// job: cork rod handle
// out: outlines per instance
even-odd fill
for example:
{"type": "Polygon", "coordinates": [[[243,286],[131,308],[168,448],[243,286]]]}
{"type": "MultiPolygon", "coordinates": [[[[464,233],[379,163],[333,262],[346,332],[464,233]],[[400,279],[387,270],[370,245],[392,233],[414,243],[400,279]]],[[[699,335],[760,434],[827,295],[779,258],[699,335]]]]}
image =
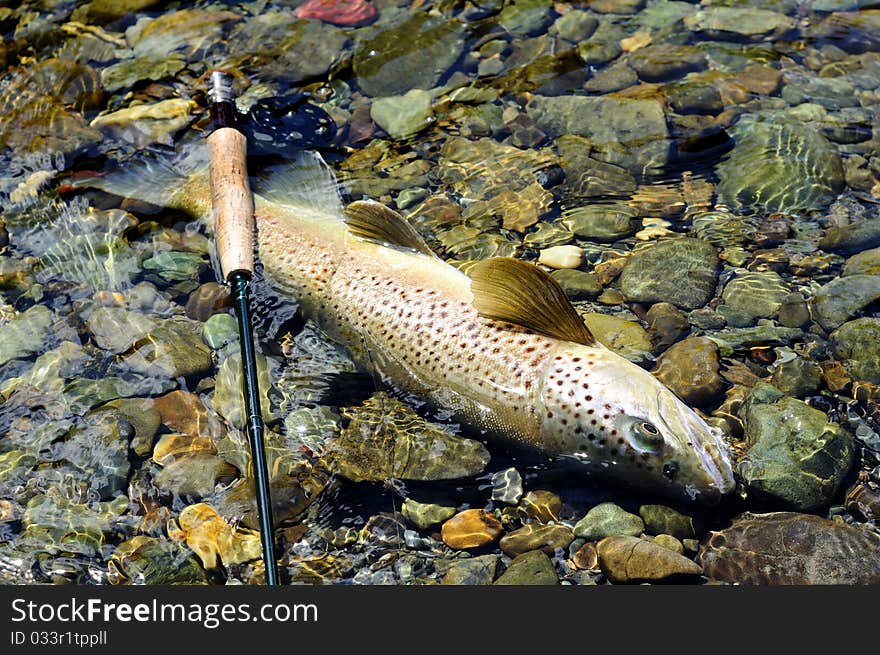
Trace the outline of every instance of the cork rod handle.
{"type": "Polygon", "coordinates": [[[249,277],[254,273],[254,207],[249,185],[246,164],[246,138],[242,133],[232,127],[221,127],[208,136],[210,180],[216,240],[222,275],[227,281],[234,272],[246,272],[249,277]]]}

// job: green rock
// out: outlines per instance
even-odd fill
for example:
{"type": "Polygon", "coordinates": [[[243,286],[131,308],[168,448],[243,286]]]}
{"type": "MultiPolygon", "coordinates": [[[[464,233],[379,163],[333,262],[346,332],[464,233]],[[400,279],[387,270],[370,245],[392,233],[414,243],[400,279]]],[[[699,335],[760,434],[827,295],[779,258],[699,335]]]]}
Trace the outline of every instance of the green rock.
{"type": "Polygon", "coordinates": [[[873,219],[856,222],[841,226],[833,226],[828,229],[819,245],[823,250],[845,254],[851,254],[880,246],[880,219],[873,219]]]}
{"type": "MultiPolygon", "coordinates": [[[[88,410],[115,399],[136,396],[140,390],[138,386],[119,377],[109,376],[97,380],[86,378],[73,378],[62,390],[61,395],[70,412],[76,415],[82,415],[88,410]]],[[[164,388],[154,387],[155,391],[160,393],[164,388]]]]}
{"type": "Polygon", "coordinates": [[[202,338],[206,345],[214,350],[218,350],[227,344],[237,340],[238,338],[238,326],[235,317],[230,314],[215,314],[208,319],[205,323],[202,332],[202,338]]]}
{"type": "Polygon", "coordinates": [[[154,481],[157,488],[168,493],[182,498],[199,499],[209,496],[213,493],[217,484],[221,482],[227,483],[238,477],[238,470],[233,466],[214,453],[206,452],[196,452],[196,453],[176,458],[164,465],[154,476],[154,481]]]}
{"type": "Polygon", "coordinates": [[[86,325],[92,335],[96,344],[101,348],[115,354],[121,353],[129,349],[137,342],[145,337],[161,323],[157,319],[138,311],[133,311],[119,307],[98,307],[89,315],[86,325]]]}
{"type": "Polygon", "coordinates": [[[675,238],[658,242],[637,250],[629,257],[619,279],[621,291],[629,302],[668,302],[685,309],[691,309],[704,306],[714,294],[718,262],[717,252],[711,244],[700,239],[675,238]]]}
{"type": "Polygon", "coordinates": [[[588,138],[593,148],[592,156],[603,161],[618,165],[640,175],[652,170],[659,170],[667,163],[669,156],[669,134],[662,104],[658,100],[609,97],[562,96],[554,97],[534,96],[526,107],[527,114],[531,117],[537,127],[553,139],[565,134],[579,135],[588,138]]]}
{"type": "Polygon", "coordinates": [[[165,321],[136,343],[134,352],[125,356],[124,360],[131,369],[137,372],[150,375],[162,375],[170,378],[187,377],[212,370],[214,366],[210,350],[202,341],[200,336],[201,324],[182,317],[175,317],[165,321]]]}
{"type": "Polygon", "coordinates": [[[880,275],[880,248],[874,248],[854,255],[848,259],[843,269],[842,276],[861,275],[880,275]]]}
{"type": "Polygon", "coordinates": [[[154,407],[152,399],[144,398],[131,398],[129,399],[119,399],[109,402],[104,406],[116,409],[123,414],[134,430],[134,434],[131,439],[131,449],[142,458],[148,456],[152,450],[153,440],[161,424],[161,415],[154,407]]]}
{"type": "MultiPolygon", "coordinates": [[[[228,356],[218,368],[212,402],[214,409],[232,425],[239,429],[245,429],[245,415],[241,381],[242,362],[240,353],[236,352],[228,356]]],[[[268,360],[264,355],[257,353],[256,361],[262,418],[266,422],[271,422],[275,417],[268,394],[272,387],[273,373],[276,367],[275,362],[270,365],[268,360]]]]}
{"type": "Polygon", "coordinates": [[[495,576],[499,559],[498,555],[487,555],[452,561],[442,580],[443,585],[491,585],[495,576]]]}
{"type": "Polygon", "coordinates": [[[456,513],[456,508],[426,503],[428,504],[419,503],[408,497],[402,505],[401,512],[406,519],[413,525],[421,530],[425,530],[450,518],[456,513]]]}
{"type": "Polygon", "coordinates": [[[0,389],[0,393],[7,396],[20,384],[54,395],[60,394],[65,384],[65,379],[73,376],[90,359],[79,344],[68,341],[64,341],[57,347],[40,355],[29,370],[20,377],[7,380],[0,389]]]}
{"type": "Polygon", "coordinates": [[[852,377],[857,380],[880,384],[880,318],[861,318],[845,323],[832,334],[831,338],[836,358],[843,360],[852,377]]]}
{"type": "Polygon", "coordinates": [[[730,326],[737,327],[745,327],[751,325],[759,318],[770,318],[776,315],[789,293],[789,289],[778,273],[771,271],[748,271],[739,269],[736,274],[725,286],[721,296],[724,303],[718,307],[718,311],[724,316],[730,326]]]}
{"type": "Polygon", "coordinates": [[[669,507],[662,505],[649,504],[640,506],[639,514],[644,521],[647,531],[653,534],[667,534],[681,540],[696,538],[698,531],[694,519],[669,507]]]}
{"type": "Polygon", "coordinates": [[[714,333],[707,337],[719,345],[722,355],[727,355],[735,351],[750,348],[755,346],[788,345],[793,341],[803,338],[804,334],[803,330],[796,328],[779,327],[771,325],[761,325],[756,327],[725,330],[714,333]]]}
{"type": "Polygon", "coordinates": [[[746,38],[753,41],[767,40],[777,37],[794,28],[796,24],[795,20],[783,14],[762,9],[743,7],[711,6],[684,18],[684,24],[689,30],[701,33],[705,36],[722,40],[730,40],[734,37],[746,38]]]}
{"type": "Polygon", "coordinates": [[[824,413],[800,401],[782,395],[776,389],[760,382],[753,390],[740,410],[739,415],[743,419],[748,450],[738,465],[738,472],[748,486],[774,498],[791,508],[806,511],[828,506],[835,497],[852,466],[855,454],[855,445],[852,436],[835,423],[830,422],[824,413]]]}
{"type": "Polygon", "coordinates": [[[49,335],[53,319],[52,312],[46,307],[42,305],[34,305],[22,313],[17,314],[0,326],[2,333],[2,339],[0,339],[0,366],[13,359],[26,358],[43,348],[44,342],[49,335]]]}
{"type": "Polygon", "coordinates": [[[822,371],[819,365],[800,356],[796,356],[787,361],[777,361],[774,365],[770,383],[785,394],[794,397],[803,397],[814,393],[819,387],[822,381],[822,371]]]}
{"type": "Polygon", "coordinates": [[[838,150],[824,136],[803,122],[768,115],[746,116],[729,132],[735,141],[734,147],[718,165],[717,170],[720,180],[717,191],[721,201],[735,208],[755,206],[770,212],[794,213],[801,210],[823,209],[844,189],[844,171],[838,150]]]}
{"type": "Polygon", "coordinates": [[[880,298],[880,276],[859,274],[835,279],[819,288],[814,295],[814,315],[817,322],[826,330],[832,330],[840,326],[860,310],[880,298]]]}
{"type": "Polygon", "coordinates": [[[430,92],[420,89],[413,89],[402,95],[374,99],[370,109],[370,114],[373,121],[394,139],[401,140],[416,134],[433,122],[432,96],[430,92]]]}
{"type": "Polygon", "coordinates": [[[573,269],[562,269],[551,272],[551,276],[562,288],[570,300],[575,301],[585,300],[596,297],[602,290],[602,286],[598,278],[595,274],[573,269]]]}
{"type": "Polygon", "coordinates": [[[125,489],[130,470],[128,455],[129,442],[134,434],[134,430],[122,413],[114,409],[101,409],[86,415],[77,427],[70,431],[61,442],[54,445],[52,456],[54,461],[67,463],[78,469],[89,482],[90,489],[94,490],[102,499],[107,499],[116,492],[125,489]]]}
{"type": "Polygon", "coordinates": [[[625,62],[618,60],[597,71],[584,85],[584,89],[590,93],[597,94],[601,94],[608,93],[620,90],[633,86],[639,82],[638,75],[625,62]]]}
{"type": "MultiPolygon", "coordinates": [[[[565,196],[586,197],[627,197],[636,190],[637,185],[634,177],[625,168],[591,157],[591,142],[583,136],[566,134],[555,140],[555,145],[559,153],[560,163],[565,174],[565,183],[559,188],[565,196]]],[[[630,209],[623,205],[616,205],[615,209],[626,213],[630,209]]],[[[603,208],[595,211],[603,214],[613,210],[603,208]]],[[[576,208],[566,213],[580,213],[583,208],[576,208]]]]}
{"type": "Polygon", "coordinates": [[[574,43],[586,40],[594,33],[598,25],[598,19],[589,12],[575,9],[566,13],[556,20],[554,24],[557,34],[564,39],[574,43]]]}
{"type": "Polygon", "coordinates": [[[673,345],[660,356],[652,373],[688,404],[699,407],[707,407],[715,401],[723,386],[720,371],[718,348],[715,343],[704,337],[691,337],[673,345]]]}
{"type": "Polygon", "coordinates": [[[178,252],[171,251],[160,253],[144,261],[142,266],[147,270],[154,270],[162,277],[167,280],[176,281],[194,279],[206,268],[206,264],[201,255],[189,252],[178,252]]]}
{"type": "Polygon", "coordinates": [[[724,108],[724,104],[720,93],[716,87],[708,84],[695,84],[689,83],[675,85],[667,93],[667,97],[674,110],[680,114],[699,114],[718,115],[724,108]]]}
{"type": "Polygon", "coordinates": [[[111,558],[115,570],[122,577],[113,584],[166,585],[206,585],[210,582],[204,569],[190,550],[166,539],[137,536],[130,540],[122,543],[111,558]]]}
{"type": "Polygon", "coordinates": [[[545,223],[543,222],[538,224],[534,230],[526,235],[523,240],[523,244],[528,247],[537,249],[548,248],[555,246],[569,244],[573,239],[573,234],[567,228],[556,223],[545,223]]]}
{"type": "Polygon", "coordinates": [[[610,315],[595,313],[582,314],[583,321],[598,341],[616,353],[632,361],[638,361],[647,357],[652,349],[651,339],[642,326],[637,322],[610,315]]]}
{"type": "Polygon", "coordinates": [[[431,16],[428,12],[416,12],[402,21],[378,32],[358,43],[353,56],[353,70],[361,90],[367,95],[387,97],[402,94],[412,89],[429,89],[434,87],[458,59],[464,46],[464,28],[459,22],[431,16]]]}
{"type": "Polygon", "coordinates": [[[536,550],[519,555],[511,561],[506,570],[493,584],[497,585],[558,585],[559,581],[553,564],[547,555],[542,550],[536,550]]]}
{"type": "Polygon", "coordinates": [[[637,210],[626,205],[611,205],[596,204],[579,207],[565,212],[562,222],[577,236],[581,238],[603,242],[613,242],[634,234],[636,229],[637,210]]]}
{"type": "Polygon", "coordinates": [[[37,463],[37,458],[33,455],[20,450],[10,450],[0,454],[0,486],[17,486],[25,483],[30,472],[37,463]]]}
{"type": "Polygon", "coordinates": [[[186,64],[182,56],[178,54],[171,54],[167,56],[157,56],[151,55],[127,59],[103,68],[101,72],[102,84],[106,90],[113,92],[130,88],[142,80],[161,80],[172,77],[181,71],[186,64]]]}
{"type": "Polygon", "coordinates": [[[28,501],[23,518],[24,531],[20,538],[22,543],[31,543],[50,553],[64,552],[81,554],[90,557],[97,556],[106,539],[111,535],[127,531],[127,526],[122,514],[128,510],[129,501],[126,496],[118,496],[109,502],[77,503],[61,496],[60,492],[50,490],[44,495],[36,495],[28,501]]]}
{"type": "Polygon", "coordinates": [[[552,0],[516,0],[518,2],[507,4],[498,16],[498,23],[511,35],[520,37],[534,35],[544,31],[552,21],[551,13],[552,5],[552,0]]]}
{"type": "Polygon", "coordinates": [[[658,534],[651,542],[668,549],[678,554],[683,554],[684,550],[684,544],[676,538],[667,534],[658,534]]]}
{"type": "Polygon", "coordinates": [[[384,480],[395,478],[406,480],[437,480],[461,478],[479,474],[489,462],[489,453],[480,442],[459,437],[440,426],[426,421],[405,405],[379,391],[360,406],[342,410],[343,416],[350,419],[349,425],[343,429],[339,437],[329,442],[326,447],[325,460],[333,471],[353,481],[384,480]]]}
{"type": "Polygon", "coordinates": [[[639,536],[645,529],[645,524],[639,516],[629,513],[613,503],[607,501],[591,509],[574,527],[574,535],[591,541],[614,535],[620,535],[639,536]]]}
{"type": "Polygon", "coordinates": [[[629,58],[629,64],[637,73],[641,79],[650,82],[658,82],[681,77],[687,73],[697,71],[706,67],[706,57],[701,50],[693,46],[681,46],[661,43],[648,45],[633,52],[629,58]]]}

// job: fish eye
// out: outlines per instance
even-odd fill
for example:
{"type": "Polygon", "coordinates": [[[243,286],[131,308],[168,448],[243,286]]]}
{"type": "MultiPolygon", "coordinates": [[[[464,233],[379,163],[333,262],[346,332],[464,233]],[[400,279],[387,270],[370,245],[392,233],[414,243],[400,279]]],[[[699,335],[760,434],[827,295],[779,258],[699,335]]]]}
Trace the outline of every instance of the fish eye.
{"type": "Polygon", "coordinates": [[[675,477],[679,469],[679,466],[675,461],[664,464],[662,471],[664,476],[671,480],[675,477]]]}
{"type": "Polygon", "coordinates": [[[656,450],[663,444],[663,438],[656,426],[646,421],[640,421],[633,424],[632,429],[638,443],[647,449],[656,450]]]}

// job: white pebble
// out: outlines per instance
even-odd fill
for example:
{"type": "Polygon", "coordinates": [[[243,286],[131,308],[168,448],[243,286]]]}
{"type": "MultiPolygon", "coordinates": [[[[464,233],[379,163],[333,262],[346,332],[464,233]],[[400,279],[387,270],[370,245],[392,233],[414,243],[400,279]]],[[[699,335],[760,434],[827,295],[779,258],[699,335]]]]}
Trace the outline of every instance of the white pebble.
{"type": "Polygon", "coordinates": [[[556,269],[576,269],[582,265],[584,257],[584,249],[571,245],[562,245],[545,249],[540,252],[538,263],[546,265],[556,269]]]}

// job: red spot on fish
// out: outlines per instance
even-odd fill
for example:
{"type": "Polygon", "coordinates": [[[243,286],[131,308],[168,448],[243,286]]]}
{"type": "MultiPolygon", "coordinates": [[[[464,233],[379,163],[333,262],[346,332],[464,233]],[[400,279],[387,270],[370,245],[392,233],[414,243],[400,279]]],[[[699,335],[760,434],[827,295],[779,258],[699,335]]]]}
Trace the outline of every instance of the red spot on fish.
{"type": "Polygon", "coordinates": [[[316,19],[339,26],[358,26],[365,25],[376,19],[378,13],[375,7],[364,0],[308,0],[294,11],[296,17],[316,19]]]}

